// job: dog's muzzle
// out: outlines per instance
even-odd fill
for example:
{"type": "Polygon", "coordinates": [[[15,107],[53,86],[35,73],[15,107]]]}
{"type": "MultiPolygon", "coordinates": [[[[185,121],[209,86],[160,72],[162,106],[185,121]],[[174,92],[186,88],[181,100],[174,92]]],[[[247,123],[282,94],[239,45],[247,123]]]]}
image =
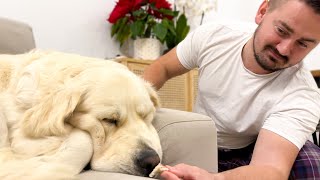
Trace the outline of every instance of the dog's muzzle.
{"type": "Polygon", "coordinates": [[[142,175],[147,177],[160,162],[160,158],[156,151],[150,148],[148,148],[139,152],[139,153],[136,159],[135,158],[135,163],[138,169],[138,170],[142,175]]]}

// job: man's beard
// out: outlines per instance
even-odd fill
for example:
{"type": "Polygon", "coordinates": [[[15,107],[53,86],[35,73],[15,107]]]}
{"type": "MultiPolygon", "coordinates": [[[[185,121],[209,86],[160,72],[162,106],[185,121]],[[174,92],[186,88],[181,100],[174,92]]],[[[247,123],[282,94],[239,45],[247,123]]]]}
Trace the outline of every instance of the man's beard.
{"type": "Polygon", "coordinates": [[[256,36],[259,30],[260,26],[260,24],[255,31],[253,38],[253,51],[256,62],[258,63],[261,68],[271,73],[277,71],[284,69],[288,67],[287,65],[288,61],[288,57],[284,56],[282,56],[276,48],[271,45],[265,45],[263,49],[258,53],[256,49],[255,40],[256,42],[256,36]],[[272,57],[267,57],[264,53],[263,55],[263,51],[271,51],[281,57],[283,58],[279,59],[275,59],[272,57]],[[272,65],[269,64],[268,61],[271,61],[275,63],[272,65]],[[281,64],[279,64],[279,63],[282,59],[285,62],[281,64]],[[267,59],[268,58],[270,59],[267,59]]]}

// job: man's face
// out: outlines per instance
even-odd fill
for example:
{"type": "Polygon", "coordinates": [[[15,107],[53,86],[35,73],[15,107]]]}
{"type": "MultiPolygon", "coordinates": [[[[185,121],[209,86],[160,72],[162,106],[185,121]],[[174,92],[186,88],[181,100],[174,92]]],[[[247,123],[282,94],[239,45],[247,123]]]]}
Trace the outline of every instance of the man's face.
{"type": "Polygon", "coordinates": [[[264,71],[272,72],[292,66],[300,62],[320,41],[320,15],[315,13],[313,10],[302,2],[294,0],[287,2],[281,6],[270,12],[265,13],[260,20],[256,18],[256,21],[259,25],[254,35],[253,45],[254,55],[257,62],[264,71]]]}

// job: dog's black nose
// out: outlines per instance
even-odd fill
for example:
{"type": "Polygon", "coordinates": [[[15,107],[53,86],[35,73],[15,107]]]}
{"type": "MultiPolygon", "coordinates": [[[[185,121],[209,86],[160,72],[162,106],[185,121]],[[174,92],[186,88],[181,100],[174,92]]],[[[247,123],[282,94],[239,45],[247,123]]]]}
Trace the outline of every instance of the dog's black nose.
{"type": "Polygon", "coordinates": [[[160,158],[158,154],[152,149],[148,149],[140,152],[136,160],[137,164],[137,165],[141,171],[141,173],[145,176],[149,176],[149,175],[153,170],[160,162],[160,158]]]}

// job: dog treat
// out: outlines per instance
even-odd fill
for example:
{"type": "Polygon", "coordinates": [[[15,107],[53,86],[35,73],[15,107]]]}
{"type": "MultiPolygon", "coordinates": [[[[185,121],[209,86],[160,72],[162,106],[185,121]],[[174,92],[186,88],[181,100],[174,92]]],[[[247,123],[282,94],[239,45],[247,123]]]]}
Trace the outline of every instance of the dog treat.
{"type": "Polygon", "coordinates": [[[149,175],[149,177],[153,177],[154,178],[159,177],[162,172],[170,170],[168,168],[163,165],[159,163],[153,170],[149,175]]]}

